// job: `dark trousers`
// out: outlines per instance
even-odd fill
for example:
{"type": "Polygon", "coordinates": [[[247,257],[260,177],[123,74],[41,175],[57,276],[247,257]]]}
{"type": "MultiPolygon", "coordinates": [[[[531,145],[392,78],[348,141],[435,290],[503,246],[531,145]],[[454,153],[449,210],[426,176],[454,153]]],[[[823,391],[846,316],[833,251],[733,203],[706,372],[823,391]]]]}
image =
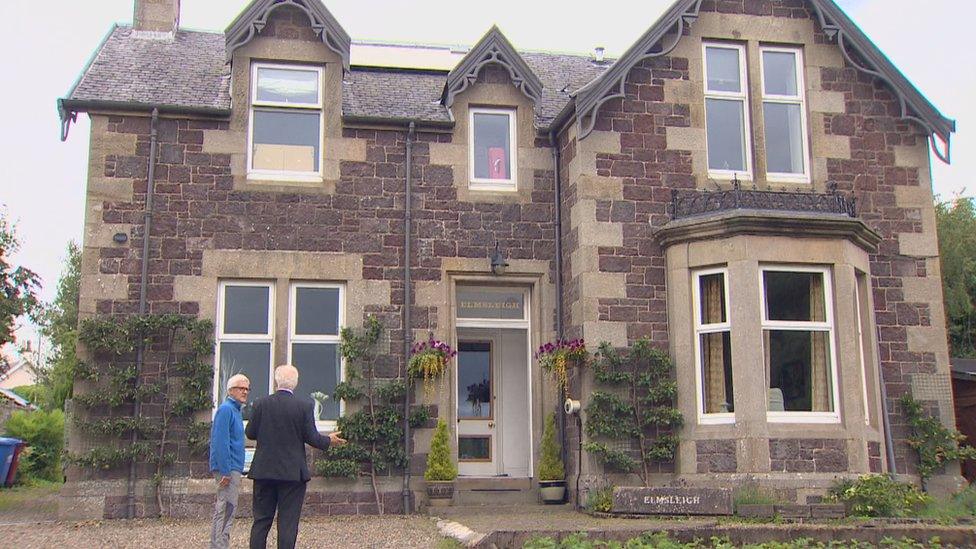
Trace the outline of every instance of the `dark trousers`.
{"type": "Polygon", "coordinates": [[[300,516],[306,490],[306,483],[298,481],[253,480],[253,523],[250,535],[250,549],[262,549],[266,547],[267,539],[276,511],[278,515],[277,529],[278,549],[293,549],[296,544],[300,516]]]}

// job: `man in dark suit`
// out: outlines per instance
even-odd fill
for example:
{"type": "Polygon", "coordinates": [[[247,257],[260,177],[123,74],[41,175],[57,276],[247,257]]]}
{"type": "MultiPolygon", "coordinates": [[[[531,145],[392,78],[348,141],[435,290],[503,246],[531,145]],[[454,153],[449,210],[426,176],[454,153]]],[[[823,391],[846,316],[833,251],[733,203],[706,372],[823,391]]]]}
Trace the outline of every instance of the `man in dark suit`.
{"type": "Polygon", "coordinates": [[[246,429],[246,437],[258,442],[248,476],[253,480],[253,523],[250,535],[251,549],[265,548],[269,531],[276,512],[278,516],[278,549],[295,547],[301,511],[307,484],[310,477],[306,462],[305,443],[325,451],[333,444],[341,445],[346,442],[337,431],[324,436],[318,432],[313,415],[313,401],[293,394],[298,382],[298,370],[292,365],[280,365],[274,371],[276,392],[257,401],[246,429]]]}

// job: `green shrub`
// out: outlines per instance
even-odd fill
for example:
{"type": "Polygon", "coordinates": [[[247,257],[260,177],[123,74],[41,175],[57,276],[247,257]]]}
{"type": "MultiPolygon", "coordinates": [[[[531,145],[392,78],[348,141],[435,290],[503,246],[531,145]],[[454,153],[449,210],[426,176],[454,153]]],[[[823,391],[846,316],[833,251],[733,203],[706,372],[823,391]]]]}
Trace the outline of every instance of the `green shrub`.
{"type": "Polygon", "coordinates": [[[854,515],[869,517],[898,517],[907,516],[932,500],[911,484],[898,482],[885,475],[865,475],[855,480],[843,480],[834,485],[830,490],[828,497],[831,500],[846,503],[854,515]]]}
{"type": "Polygon", "coordinates": [[[541,448],[541,457],[538,476],[540,481],[552,481],[563,480],[565,477],[565,469],[560,454],[560,445],[556,443],[555,426],[555,412],[546,417],[542,439],[541,448]]]}
{"type": "Polygon", "coordinates": [[[597,512],[608,513],[612,510],[613,500],[613,486],[609,486],[596,490],[590,490],[585,504],[585,508],[591,511],[597,512]]]}
{"type": "Polygon", "coordinates": [[[59,409],[48,412],[38,410],[29,412],[19,411],[12,414],[6,425],[6,435],[23,440],[29,444],[21,453],[18,476],[23,479],[40,479],[54,481],[62,481],[61,458],[64,442],[64,414],[59,409]]]}
{"type": "Polygon", "coordinates": [[[425,480],[430,481],[453,481],[457,476],[458,472],[456,467],[450,456],[450,449],[448,440],[447,425],[443,419],[439,419],[437,424],[431,444],[430,454],[428,454],[427,465],[424,475],[425,480]]]}
{"type": "Polygon", "coordinates": [[[923,491],[926,487],[927,481],[947,463],[961,460],[976,459],[976,448],[962,444],[966,437],[957,430],[949,428],[943,425],[940,418],[927,415],[921,402],[907,394],[902,397],[901,402],[913,433],[908,437],[907,442],[917,453],[919,460],[917,471],[921,478],[923,491]]]}

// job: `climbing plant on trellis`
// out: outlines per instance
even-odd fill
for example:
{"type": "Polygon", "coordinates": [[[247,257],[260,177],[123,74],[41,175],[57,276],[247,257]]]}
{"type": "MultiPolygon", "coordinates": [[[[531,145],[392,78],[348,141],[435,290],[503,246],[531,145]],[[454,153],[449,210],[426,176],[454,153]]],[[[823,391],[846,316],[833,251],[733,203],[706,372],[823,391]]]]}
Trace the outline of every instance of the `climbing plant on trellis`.
{"type": "Polygon", "coordinates": [[[682,414],[675,408],[677,389],[672,361],[666,353],[653,347],[648,339],[642,338],[627,350],[619,351],[606,342],[599,346],[593,365],[594,379],[599,387],[590,396],[586,408],[585,431],[589,439],[583,448],[611,470],[637,474],[644,485],[648,484],[655,463],[673,462],[679,439],[676,431],[683,423],[682,414]]]}

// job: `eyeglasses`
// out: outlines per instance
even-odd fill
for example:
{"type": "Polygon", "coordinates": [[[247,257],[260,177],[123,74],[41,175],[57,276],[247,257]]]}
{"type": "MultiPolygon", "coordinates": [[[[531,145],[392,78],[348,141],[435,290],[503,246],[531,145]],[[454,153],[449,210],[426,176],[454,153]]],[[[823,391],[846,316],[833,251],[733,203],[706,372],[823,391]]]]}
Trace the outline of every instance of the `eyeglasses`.
{"type": "Polygon", "coordinates": [[[245,391],[249,391],[250,390],[249,387],[234,386],[236,387],[231,387],[231,389],[237,389],[245,391]]]}

